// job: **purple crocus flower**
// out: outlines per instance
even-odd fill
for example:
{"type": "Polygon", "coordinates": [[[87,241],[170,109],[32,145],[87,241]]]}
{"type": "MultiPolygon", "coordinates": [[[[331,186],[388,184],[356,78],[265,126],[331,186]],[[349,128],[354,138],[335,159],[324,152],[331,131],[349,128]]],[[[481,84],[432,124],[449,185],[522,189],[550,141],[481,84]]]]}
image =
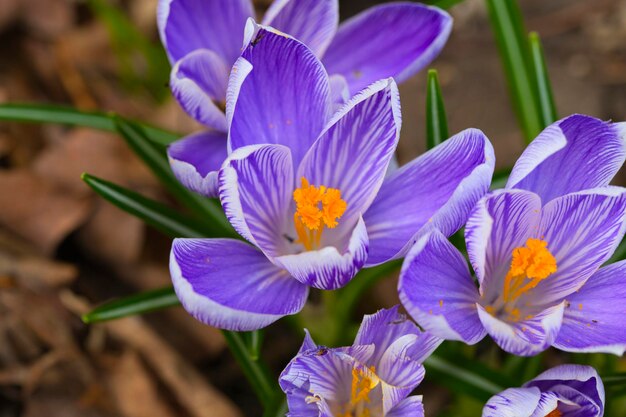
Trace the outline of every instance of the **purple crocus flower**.
{"type": "Polygon", "coordinates": [[[510,388],[492,397],[487,403],[483,409],[482,417],[602,417],[604,413],[605,392],[603,384],[598,374],[592,367],[580,365],[561,365],[548,370],[525,384],[520,388],[510,388]]]}
{"type": "Polygon", "coordinates": [[[285,315],[297,313],[304,305],[310,286],[326,290],[342,287],[363,267],[375,265],[404,255],[417,235],[430,227],[437,227],[449,235],[462,226],[471,208],[488,189],[494,162],[493,149],[485,136],[478,130],[465,130],[401,168],[389,173],[390,161],[397,145],[401,123],[398,90],[392,79],[378,81],[363,90],[336,112],[332,111],[328,76],[322,64],[305,45],[291,37],[250,24],[244,52],[232,70],[227,105],[230,153],[216,177],[222,205],[231,224],[250,244],[230,239],[176,239],[173,243],[170,266],[175,289],[184,307],[199,320],[217,327],[235,330],[249,330],[263,327],[285,315]]]}
{"type": "Polygon", "coordinates": [[[388,310],[381,310],[375,314],[365,316],[353,345],[349,347],[331,348],[316,345],[307,332],[304,342],[297,355],[287,366],[280,376],[279,383],[286,395],[289,409],[288,417],[336,417],[353,416],[424,417],[424,411],[421,396],[408,396],[424,378],[425,371],[422,363],[438,346],[442,340],[420,331],[414,323],[398,312],[398,305],[388,310]]]}
{"type": "MultiPolygon", "coordinates": [[[[227,132],[229,124],[225,112],[229,70],[240,55],[246,22],[254,13],[251,0],[159,0],[157,18],[161,40],[173,65],[170,82],[173,94],[188,114],[212,130],[194,134],[179,141],[170,147],[169,154],[173,170],[179,179],[192,190],[213,197],[217,196],[216,173],[227,155],[227,132]]],[[[265,15],[263,25],[271,26],[298,39],[309,47],[314,55],[322,60],[331,76],[331,97],[336,104],[343,104],[350,97],[377,80],[393,77],[400,83],[431,62],[442,49],[451,31],[452,19],[447,13],[439,9],[409,2],[387,4],[371,8],[338,26],[338,0],[275,0],[265,15]]]]}
{"type": "Polygon", "coordinates": [[[624,235],[626,220],[626,189],[607,185],[625,160],[625,125],[608,123],[588,116],[572,115],[549,126],[530,144],[515,165],[505,189],[488,194],[478,202],[467,223],[465,235],[468,254],[479,284],[477,289],[463,256],[440,233],[434,232],[421,238],[406,257],[399,284],[400,297],[407,310],[424,328],[441,337],[473,344],[489,333],[504,350],[517,355],[533,355],[553,345],[562,350],[578,352],[610,352],[622,355],[626,346],[626,307],[623,302],[626,291],[626,264],[622,262],[599,268],[612,254],[624,235]]]}

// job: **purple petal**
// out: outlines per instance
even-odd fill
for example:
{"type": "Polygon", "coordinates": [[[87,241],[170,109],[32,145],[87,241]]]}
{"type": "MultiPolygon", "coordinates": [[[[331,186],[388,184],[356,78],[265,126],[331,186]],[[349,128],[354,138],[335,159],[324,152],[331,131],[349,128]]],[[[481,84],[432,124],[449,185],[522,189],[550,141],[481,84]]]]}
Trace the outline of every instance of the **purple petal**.
{"type": "MultiPolygon", "coordinates": [[[[538,388],[542,391],[554,391],[559,393],[561,385],[574,389],[592,400],[601,410],[604,408],[605,396],[605,390],[601,379],[596,371],[591,366],[577,365],[562,365],[549,369],[524,385],[526,387],[534,387],[538,388]]],[[[599,416],[603,415],[600,412],[599,416]]]]}
{"type": "Polygon", "coordinates": [[[219,173],[219,195],[225,214],[233,226],[242,236],[262,250],[267,256],[272,257],[289,252],[289,241],[283,237],[289,223],[289,212],[294,184],[293,168],[289,149],[280,145],[257,145],[240,148],[228,157],[219,173]]]}
{"type": "Polygon", "coordinates": [[[424,417],[424,407],[422,401],[422,396],[412,396],[405,399],[400,402],[389,411],[386,415],[386,417],[424,417]]]}
{"type": "Polygon", "coordinates": [[[480,200],[470,215],[466,227],[465,235],[468,254],[477,278],[481,286],[481,293],[488,301],[496,297],[502,290],[503,281],[510,266],[513,249],[524,245],[527,239],[535,230],[540,219],[541,203],[540,198],[535,194],[521,190],[501,190],[492,193],[480,200]]]}
{"type": "Polygon", "coordinates": [[[242,55],[231,72],[227,96],[227,111],[230,121],[229,144],[231,151],[250,144],[281,144],[290,147],[295,167],[309,148],[322,131],[331,110],[328,75],[320,62],[307,47],[295,39],[273,32],[271,28],[256,27],[252,20],[246,28],[248,43],[242,55]]]}
{"type": "Polygon", "coordinates": [[[309,47],[318,57],[322,55],[330,43],[336,32],[339,20],[339,13],[338,0],[275,0],[268,9],[263,20],[263,25],[271,26],[294,37],[309,47]]]}
{"type": "Polygon", "coordinates": [[[246,331],[262,328],[284,316],[300,311],[304,305],[308,294],[308,288],[290,277],[288,273],[273,265],[260,251],[241,241],[229,239],[174,239],[170,259],[170,271],[175,291],[184,308],[199,321],[219,328],[237,331],[246,331]]]}
{"type": "Polygon", "coordinates": [[[338,248],[334,246],[326,246],[319,250],[308,251],[297,254],[285,255],[274,258],[276,264],[288,270],[294,278],[305,284],[316,288],[328,290],[339,288],[347,284],[362,267],[367,259],[368,241],[366,229],[361,217],[350,236],[345,248],[338,248]]]}
{"type": "Polygon", "coordinates": [[[372,315],[365,315],[362,322],[353,345],[367,345],[372,344],[376,347],[374,355],[370,360],[370,365],[374,365],[378,370],[380,360],[385,351],[401,337],[407,335],[413,335],[418,337],[418,346],[412,346],[410,354],[411,358],[416,361],[421,363],[440,345],[441,339],[434,337],[427,333],[422,332],[412,320],[408,319],[405,315],[398,312],[399,305],[388,309],[383,309],[372,315]]]}
{"type": "Polygon", "coordinates": [[[626,306],[623,302],[626,298],[626,260],[602,268],[588,279],[582,288],[568,297],[562,326],[554,346],[560,349],[573,352],[595,352],[612,353],[621,357],[626,349],[626,306]]]}
{"type": "Polygon", "coordinates": [[[626,157],[625,141],[626,134],[618,125],[609,123],[585,115],[574,115],[558,121],[547,127],[527,148],[515,165],[507,184],[507,188],[518,188],[532,191],[540,195],[544,204],[559,196],[587,189],[607,186],[622,165],[626,157]]]}
{"type": "Polygon", "coordinates": [[[323,58],[324,63],[330,74],[342,74],[349,83],[351,94],[355,93],[376,80],[390,77],[394,77],[398,82],[402,82],[430,63],[441,51],[451,31],[452,19],[447,13],[439,9],[418,4],[400,3],[373,7],[341,24],[337,33],[323,58]]]}
{"type": "Polygon", "coordinates": [[[451,243],[439,232],[435,230],[421,238],[409,252],[403,265],[398,286],[400,299],[407,310],[424,329],[436,336],[451,340],[461,340],[469,344],[475,344],[484,337],[485,331],[477,315],[476,306],[479,295],[470,275],[465,259],[451,243]]]}
{"type": "Polygon", "coordinates": [[[255,14],[250,0],[158,0],[157,21],[161,40],[167,52],[171,62],[175,62],[192,51],[199,49],[210,49],[219,55],[229,67],[239,56],[241,48],[246,20],[255,14]]]}
{"type": "Polygon", "coordinates": [[[538,236],[548,243],[548,247],[556,259],[558,271],[537,285],[533,291],[537,300],[547,304],[557,302],[580,288],[584,283],[612,254],[624,235],[626,224],[626,189],[612,187],[601,189],[589,190],[556,198],[543,207],[538,236]]]}
{"type": "Polygon", "coordinates": [[[589,398],[577,391],[566,386],[555,387],[560,392],[546,392],[542,393],[541,398],[533,417],[543,417],[547,416],[552,412],[556,410],[569,417],[601,417],[600,409],[589,398]]]}
{"type": "Polygon", "coordinates": [[[541,394],[539,390],[535,388],[510,388],[490,398],[483,409],[482,417],[531,417],[539,403],[541,394]]]}
{"type": "Polygon", "coordinates": [[[413,346],[419,343],[419,336],[409,334],[401,337],[394,342],[385,352],[381,359],[376,372],[385,383],[382,388],[383,392],[383,410],[386,412],[390,410],[411,393],[422,381],[425,375],[425,371],[423,365],[419,362],[413,359],[410,355],[413,346]]]}
{"type": "Polygon", "coordinates": [[[481,321],[486,330],[498,345],[504,350],[515,355],[522,356],[530,356],[538,354],[548,348],[554,341],[560,329],[563,316],[564,302],[555,306],[547,308],[539,313],[534,315],[530,318],[511,323],[503,321],[493,316],[488,312],[481,305],[477,305],[478,314],[481,321]]]}
{"type": "Polygon", "coordinates": [[[354,222],[368,207],[374,199],[382,183],[389,163],[397,144],[401,127],[399,94],[395,82],[391,79],[379,81],[360,93],[334,115],[327,128],[306,154],[298,170],[298,178],[304,177],[313,185],[322,185],[340,190],[342,198],[347,204],[347,208],[341,219],[336,232],[341,234],[343,225],[350,227],[354,222]]]}
{"type": "Polygon", "coordinates": [[[495,160],[491,144],[481,131],[474,129],[468,129],[458,134],[394,172],[386,178],[375,200],[364,216],[370,238],[370,255],[368,259],[368,266],[374,265],[404,256],[425,226],[438,228],[446,235],[450,235],[464,225],[471,210],[479,199],[488,191],[495,160]]]}
{"type": "Polygon", "coordinates": [[[170,78],[170,86],[174,96],[185,111],[197,121],[217,130],[225,132],[227,128],[226,116],[215,102],[225,102],[229,68],[221,58],[212,51],[205,49],[200,49],[189,53],[175,63],[170,78]]]}
{"type": "MultiPolygon", "coordinates": [[[[288,372],[282,372],[278,383],[284,391],[290,390],[292,395],[301,394],[293,392],[293,387],[306,388],[310,397],[315,397],[330,404],[341,405],[349,403],[351,395],[352,378],[352,371],[356,368],[370,374],[372,372],[352,356],[338,349],[332,349],[320,348],[319,350],[306,352],[293,359],[288,366],[288,372]]],[[[353,351],[360,351],[357,356],[367,356],[367,352],[373,350],[373,346],[361,346],[353,349],[353,351]]],[[[314,398],[309,398],[310,402],[314,398]]]]}
{"type": "Polygon", "coordinates": [[[223,132],[205,131],[190,135],[171,144],[168,148],[168,157],[172,171],[178,180],[187,188],[208,197],[218,197],[218,171],[227,156],[226,145],[226,136],[223,132]]]}
{"type": "Polygon", "coordinates": [[[338,110],[345,104],[349,101],[350,97],[349,87],[345,78],[346,77],[337,74],[330,76],[329,80],[330,86],[330,93],[332,105],[334,110],[338,110]]]}

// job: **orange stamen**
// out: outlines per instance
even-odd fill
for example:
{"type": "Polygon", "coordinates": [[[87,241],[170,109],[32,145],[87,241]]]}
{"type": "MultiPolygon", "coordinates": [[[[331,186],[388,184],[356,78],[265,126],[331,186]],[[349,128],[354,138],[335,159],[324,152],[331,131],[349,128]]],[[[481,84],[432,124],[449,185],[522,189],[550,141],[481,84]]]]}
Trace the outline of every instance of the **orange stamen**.
{"type": "Polygon", "coordinates": [[[510,268],[505,278],[503,294],[503,300],[506,302],[514,301],[529,290],[536,287],[539,283],[558,270],[556,260],[547,247],[547,242],[539,239],[529,238],[524,246],[519,247],[513,250],[513,255],[510,268]]]}
{"type": "Polygon", "coordinates": [[[321,238],[324,226],[328,228],[333,228],[338,225],[338,221],[344,213],[347,207],[347,203],[342,199],[340,190],[323,186],[317,187],[311,185],[306,178],[302,177],[301,182],[301,187],[295,190],[293,194],[293,198],[296,204],[296,211],[294,217],[296,232],[298,236],[297,243],[303,244],[306,250],[311,250],[320,246],[321,238]]]}

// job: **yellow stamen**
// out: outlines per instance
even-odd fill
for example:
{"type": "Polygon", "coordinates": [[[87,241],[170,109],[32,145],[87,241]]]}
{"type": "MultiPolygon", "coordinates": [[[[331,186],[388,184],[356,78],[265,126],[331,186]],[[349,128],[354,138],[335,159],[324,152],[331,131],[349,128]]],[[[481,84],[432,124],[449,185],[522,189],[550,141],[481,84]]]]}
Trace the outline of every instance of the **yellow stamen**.
{"type": "Polygon", "coordinates": [[[355,368],[352,371],[351,397],[349,403],[343,406],[343,412],[337,416],[339,417],[370,417],[370,411],[365,405],[370,402],[369,393],[379,384],[380,380],[375,376],[375,368],[372,366],[369,370],[373,373],[371,374],[367,373],[366,371],[355,368]]]}
{"type": "Polygon", "coordinates": [[[557,410],[559,409],[554,409],[554,410],[545,416],[546,417],[561,417],[562,415],[561,411],[557,410]]]}
{"type": "Polygon", "coordinates": [[[506,302],[514,301],[529,290],[536,287],[539,283],[558,270],[556,260],[547,247],[547,242],[539,239],[529,238],[524,246],[519,247],[513,250],[513,255],[510,268],[505,278],[504,284],[503,299],[506,302]]]}
{"type": "Polygon", "coordinates": [[[301,182],[301,187],[295,190],[293,194],[293,198],[296,204],[296,211],[294,217],[296,232],[298,236],[297,243],[302,243],[307,251],[319,247],[324,226],[328,228],[333,228],[338,225],[338,221],[344,213],[347,207],[347,203],[342,199],[340,190],[323,186],[317,187],[311,185],[306,178],[302,177],[301,182]]]}

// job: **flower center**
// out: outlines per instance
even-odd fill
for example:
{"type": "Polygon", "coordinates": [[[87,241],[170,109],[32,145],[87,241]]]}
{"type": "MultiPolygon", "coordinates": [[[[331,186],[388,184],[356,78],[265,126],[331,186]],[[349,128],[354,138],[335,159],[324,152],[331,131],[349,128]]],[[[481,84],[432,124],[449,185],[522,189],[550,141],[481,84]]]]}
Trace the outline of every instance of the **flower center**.
{"type": "Polygon", "coordinates": [[[367,406],[370,402],[369,393],[378,385],[380,381],[375,374],[375,369],[373,366],[369,369],[372,373],[371,375],[362,370],[354,368],[352,372],[351,397],[349,403],[345,404],[343,407],[344,412],[337,415],[337,417],[370,417],[370,411],[367,406]]]}
{"type": "Polygon", "coordinates": [[[338,221],[344,213],[347,207],[347,203],[342,199],[340,190],[323,186],[316,187],[310,184],[306,178],[302,177],[301,182],[301,187],[296,189],[293,194],[293,198],[296,204],[296,211],[294,215],[295,227],[298,237],[297,243],[301,243],[307,251],[319,247],[324,226],[331,229],[338,225],[338,221]]]}
{"type": "Polygon", "coordinates": [[[515,302],[519,297],[535,287],[542,281],[558,270],[556,260],[547,247],[547,242],[539,239],[529,238],[523,246],[518,247],[513,250],[511,264],[509,270],[505,276],[502,295],[496,299],[494,303],[485,307],[486,311],[495,317],[505,313],[509,320],[516,322],[522,319],[529,319],[533,317],[532,315],[522,316],[522,311],[517,307],[515,302]]]}
{"type": "Polygon", "coordinates": [[[505,302],[512,302],[531,289],[536,287],[539,283],[558,270],[556,260],[547,247],[547,242],[539,239],[529,238],[524,246],[519,247],[513,250],[511,265],[504,282],[504,287],[503,298],[505,302]]]}
{"type": "Polygon", "coordinates": [[[562,415],[561,411],[557,410],[559,409],[555,409],[551,412],[549,413],[544,417],[561,417],[562,415]]]}

